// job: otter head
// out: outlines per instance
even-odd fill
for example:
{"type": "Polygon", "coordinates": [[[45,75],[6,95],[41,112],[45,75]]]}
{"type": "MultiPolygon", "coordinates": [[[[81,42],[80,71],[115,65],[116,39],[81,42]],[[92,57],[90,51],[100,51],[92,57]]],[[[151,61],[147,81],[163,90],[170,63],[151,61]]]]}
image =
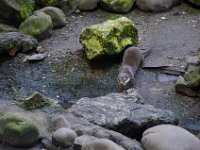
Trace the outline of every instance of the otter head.
{"type": "Polygon", "coordinates": [[[132,67],[128,66],[125,66],[125,65],[121,67],[120,66],[118,78],[117,79],[119,84],[123,86],[126,86],[129,82],[130,84],[131,79],[132,81],[134,77],[134,75],[132,67]]]}
{"type": "Polygon", "coordinates": [[[129,83],[131,79],[129,74],[125,73],[121,73],[119,74],[117,79],[119,84],[123,86],[125,86],[129,83]]]}

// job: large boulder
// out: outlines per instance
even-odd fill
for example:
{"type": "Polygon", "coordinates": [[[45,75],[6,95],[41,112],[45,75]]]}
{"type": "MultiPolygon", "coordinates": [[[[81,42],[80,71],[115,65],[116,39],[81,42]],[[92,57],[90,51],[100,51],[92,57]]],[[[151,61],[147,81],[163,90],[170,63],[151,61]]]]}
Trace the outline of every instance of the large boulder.
{"type": "Polygon", "coordinates": [[[200,7],[200,0],[185,0],[188,2],[194,5],[195,6],[200,7]]]}
{"type": "Polygon", "coordinates": [[[63,11],[58,8],[54,7],[45,7],[45,8],[38,10],[41,11],[50,16],[52,20],[53,25],[53,29],[54,28],[64,27],[66,24],[67,23],[66,20],[65,13],[64,15],[63,11]]]}
{"type": "Polygon", "coordinates": [[[126,92],[122,93],[112,93],[105,96],[100,97],[96,98],[83,98],[77,101],[77,103],[72,106],[67,112],[74,114],[75,116],[79,116],[84,118],[92,123],[96,124],[105,128],[114,130],[130,137],[140,139],[144,130],[148,128],[156,125],[165,123],[166,124],[174,124],[178,123],[177,117],[170,111],[162,109],[157,109],[150,105],[143,105],[138,103],[141,99],[141,98],[134,89],[131,89],[126,92]]]}
{"type": "Polygon", "coordinates": [[[114,20],[109,20],[101,24],[93,25],[84,29],[83,30],[80,36],[80,42],[83,46],[85,50],[86,55],[89,61],[90,60],[91,60],[106,56],[113,56],[117,55],[123,51],[127,46],[132,45],[137,45],[138,41],[138,32],[133,22],[127,18],[125,17],[121,17],[121,18],[114,20]]]}
{"type": "Polygon", "coordinates": [[[146,150],[199,150],[200,148],[200,140],[192,134],[186,130],[182,128],[177,126],[167,125],[159,125],[161,126],[156,126],[146,130],[143,134],[142,140],[142,144],[145,149],[146,150]]]}
{"type": "Polygon", "coordinates": [[[37,40],[31,36],[22,34],[23,33],[15,32],[8,32],[4,33],[1,33],[0,36],[0,54],[8,54],[12,56],[14,56],[16,52],[28,52],[33,49],[37,49],[36,48],[38,44],[37,40]]]}
{"type": "Polygon", "coordinates": [[[136,0],[99,0],[100,6],[104,9],[112,11],[119,13],[128,13],[132,7],[135,1],[136,0]]]}
{"type": "Polygon", "coordinates": [[[39,131],[35,124],[30,120],[21,116],[17,116],[13,114],[14,115],[1,115],[0,118],[0,141],[4,142],[11,145],[15,147],[28,147],[37,142],[37,141],[39,137],[39,131]]]}
{"type": "Polygon", "coordinates": [[[33,2],[32,0],[26,1],[28,0],[1,0],[0,3],[0,20],[4,22],[5,23],[13,24],[13,25],[17,26],[24,20],[30,16],[34,10],[35,7],[33,2]]]}
{"type": "Polygon", "coordinates": [[[169,9],[174,6],[179,4],[180,2],[180,0],[137,0],[136,3],[136,4],[141,10],[146,11],[150,11],[155,12],[164,11],[169,9]]]}
{"type": "Polygon", "coordinates": [[[80,0],[76,1],[78,2],[78,8],[82,11],[89,11],[94,10],[97,6],[98,0],[80,0]]]}
{"type": "Polygon", "coordinates": [[[45,13],[37,11],[33,15],[28,18],[20,25],[19,29],[24,33],[28,35],[30,35],[34,37],[39,40],[41,40],[47,37],[51,34],[53,27],[52,21],[50,16],[45,14],[45,13]]]}

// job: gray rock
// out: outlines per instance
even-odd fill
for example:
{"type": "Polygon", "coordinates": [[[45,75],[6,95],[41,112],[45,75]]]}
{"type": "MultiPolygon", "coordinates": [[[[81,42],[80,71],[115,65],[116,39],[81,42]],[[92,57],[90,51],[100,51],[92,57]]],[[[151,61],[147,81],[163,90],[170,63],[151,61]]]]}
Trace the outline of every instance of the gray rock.
{"type": "Polygon", "coordinates": [[[73,149],[76,150],[81,150],[82,146],[86,143],[92,142],[99,139],[93,136],[85,135],[81,135],[83,136],[80,136],[75,139],[73,149]]]}
{"type": "Polygon", "coordinates": [[[200,140],[192,134],[186,130],[180,127],[169,125],[159,125],[161,126],[156,126],[151,128],[147,130],[143,133],[142,142],[143,147],[147,150],[199,150],[200,148],[200,140]]]}
{"type": "Polygon", "coordinates": [[[64,117],[65,116],[55,116],[57,117],[53,117],[51,121],[51,125],[54,131],[55,130],[56,130],[63,127],[68,128],[70,128],[70,126],[68,122],[64,117]]]}
{"type": "Polygon", "coordinates": [[[144,130],[152,126],[165,123],[168,124],[174,124],[178,121],[174,113],[170,112],[172,111],[157,109],[150,105],[143,105],[135,103],[140,99],[139,95],[137,93],[134,89],[131,89],[126,92],[122,93],[112,93],[105,96],[100,97],[96,98],[83,98],[77,101],[77,103],[70,108],[68,112],[73,114],[84,118],[92,123],[99,125],[108,129],[111,129],[133,138],[140,138],[144,130]]]}
{"type": "Polygon", "coordinates": [[[63,0],[59,3],[58,7],[63,11],[66,16],[67,16],[73,13],[74,11],[75,13],[76,8],[77,10],[78,4],[76,0],[63,0]]]}
{"type": "Polygon", "coordinates": [[[98,0],[80,0],[76,1],[78,2],[78,8],[82,11],[89,11],[94,10],[97,6],[98,0]]]}
{"type": "Polygon", "coordinates": [[[97,140],[87,143],[84,144],[81,150],[125,150],[125,149],[119,146],[115,143],[109,140],[105,139],[100,139],[98,140],[97,140]]]}
{"type": "Polygon", "coordinates": [[[58,8],[54,7],[45,7],[45,8],[38,10],[41,11],[50,16],[52,20],[53,25],[53,29],[54,28],[64,27],[66,24],[67,23],[66,20],[65,13],[64,15],[63,11],[58,8]]]}
{"type": "Polygon", "coordinates": [[[190,87],[188,85],[184,78],[181,76],[180,75],[175,85],[175,89],[177,93],[187,96],[192,97],[196,97],[197,95],[197,93],[190,87]]]}
{"type": "Polygon", "coordinates": [[[80,117],[72,115],[73,114],[67,113],[66,118],[70,123],[71,124],[71,128],[79,135],[77,136],[86,135],[90,135],[98,138],[102,138],[109,139],[113,141],[119,145],[120,145],[126,149],[131,150],[143,150],[143,149],[140,143],[134,139],[131,139],[117,132],[103,128],[97,125],[95,125],[89,122],[80,116],[80,117]]]}
{"type": "Polygon", "coordinates": [[[8,54],[12,56],[14,56],[16,52],[28,52],[32,50],[32,49],[36,49],[36,48],[38,44],[37,40],[31,36],[22,34],[23,33],[15,32],[9,32],[5,33],[1,33],[0,36],[0,55],[3,54],[8,54]]]}
{"type": "Polygon", "coordinates": [[[113,11],[119,13],[128,13],[131,9],[135,1],[136,0],[112,0],[114,1],[108,0],[99,0],[99,3],[102,8],[106,10],[113,11]]]}
{"type": "Polygon", "coordinates": [[[67,148],[73,145],[74,143],[74,141],[77,136],[76,132],[71,129],[63,127],[64,128],[61,128],[57,130],[54,133],[53,131],[52,137],[52,141],[54,145],[60,147],[67,148]]]}
{"type": "Polygon", "coordinates": [[[178,5],[180,2],[180,0],[137,0],[136,3],[136,4],[141,10],[146,11],[151,11],[155,12],[164,11],[169,9],[174,6],[178,5]]]}
{"type": "Polygon", "coordinates": [[[48,56],[45,54],[34,54],[32,55],[27,57],[27,59],[29,62],[33,62],[40,61],[46,58],[48,56]]]}
{"type": "Polygon", "coordinates": [[[38,11],[36,11],[33,15],[28,18],[20,25],[19,29],[24,33],[28,35],[30,35],[34,37],[39,40],[41,40],[47,38],[51,34],[53,27],[52,21],[50,16],[45,14],[45,13],[38,11]]]}
{"type": "Polygon", "coordinates": [[[189,56],[188,58],[187,56],[187,61],[188,65],[192,65],[195,66],[199,65],[199,60],[198,56],[189,56]]]}

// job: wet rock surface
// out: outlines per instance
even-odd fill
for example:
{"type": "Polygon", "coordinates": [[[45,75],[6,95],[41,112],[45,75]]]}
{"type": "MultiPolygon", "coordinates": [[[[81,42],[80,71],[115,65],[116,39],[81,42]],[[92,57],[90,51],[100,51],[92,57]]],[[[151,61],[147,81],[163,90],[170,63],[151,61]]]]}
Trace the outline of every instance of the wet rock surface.
{"type": "Polygon", "coordinates": [[[130,137],[139,139],[144,130],[152,126],[160,124],[175,124],[177,120],[175,114],[169,111],[165,110],[157,109],[150,105],[144,105],[135,103],[140,100],[139,96],[133,88],[126,93],[113,93],[103,97],[93,98],[83,98],[77,101],[77,103],[72,106],[68,111],[76,116],[82,117],[91,122],[92,123],[99,125],[105,128],[114,130],[130,137]]]}
{"type": "Polygon", "coordinates": [[[4,33],[1,33],[0,36],[0,54],[7,54],[11,56],[13,56],[18,52],[28,52],[34,49],[37,47],[38,43],[36,39],[28,35],[23,34],[18,32],[8,32],[4,33]]]}

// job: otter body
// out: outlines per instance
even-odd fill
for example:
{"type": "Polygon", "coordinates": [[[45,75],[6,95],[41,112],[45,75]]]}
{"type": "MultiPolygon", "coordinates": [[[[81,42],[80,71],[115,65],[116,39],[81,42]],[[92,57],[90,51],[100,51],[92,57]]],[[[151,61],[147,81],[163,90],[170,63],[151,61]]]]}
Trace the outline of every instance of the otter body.
{"type": "Polygon", "coordinates": [[[118,83],[123,86],[125,86],[132,81],[133,81],[134,77],[135,74],[138,69],[143,62],[144,58],[142,51],[139,48],[135,47],[129,47],[129,48],[125,50],[122,63],[121,67],[119,69],[118,79],[118,83]]]}

